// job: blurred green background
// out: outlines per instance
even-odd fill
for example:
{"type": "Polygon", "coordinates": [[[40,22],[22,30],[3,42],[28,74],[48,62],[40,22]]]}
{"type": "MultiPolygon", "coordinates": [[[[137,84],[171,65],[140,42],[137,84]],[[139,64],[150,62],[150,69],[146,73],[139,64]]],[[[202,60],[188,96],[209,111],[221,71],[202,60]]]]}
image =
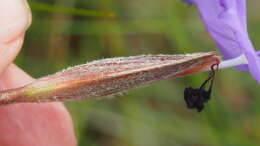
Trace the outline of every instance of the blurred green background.
{"type": "MultiPolygon", "coordinates": [[[[164,80],[141,89],[133,90],[122,96],[110,99],[78,101],[66,103],[73,119],[78,140],[80,146],[221,146],[241,146],[260,145],[260,87],[254,79],[247,73],[238,71],[234,69],[226,69],[218,72],[215,81],[212,99],[206,106],[205,110],[200,113],[187,109],[183,97],[183,89],[188,86],[198,87],[207,78],[207,72],[181,78],[164,80]]],[[[33,76],[37,78],[52,73],[69,66],[85,63],[97,59],[118,56],[127,56],[143,54],[157,54],[161,53],[168,54],[185,53],[217,50],[217,48],[205,29],[197,11],[195,7],[191,7],[179,0],[29,0],[33,15],[33,23],[27,33],[23,49],[16,60],[16,63],[33,76]]],[[[256,48],[260,45],[260,1],[250,0],[248,6],[249,31],[256,48]]]]}

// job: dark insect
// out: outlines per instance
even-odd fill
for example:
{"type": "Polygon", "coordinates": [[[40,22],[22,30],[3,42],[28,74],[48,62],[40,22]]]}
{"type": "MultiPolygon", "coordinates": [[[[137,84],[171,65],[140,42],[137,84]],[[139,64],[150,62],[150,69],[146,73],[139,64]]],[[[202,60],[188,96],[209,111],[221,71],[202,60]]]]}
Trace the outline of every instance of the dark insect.
{"type": "Polygon", "coordinates": [[[211,71],[208,77],[203,83],[200,87],[201,88],[193,88],[191,87],[185,88],[184,93],[184,99],[186,103],[188,108],[192,109],[196,108],[198,112],[201,112],[204,108],[204,103],[208,102],[209,98],[210,100],[211,92],[212,88],[215,74],[215,68],[213,67],[217,66],[216,69],[218,69],[218,64],[213,64],[211,67],[211,71]],[[210,83],[208,90],[205,89],[208,83],[209,85],[210,83]]]}

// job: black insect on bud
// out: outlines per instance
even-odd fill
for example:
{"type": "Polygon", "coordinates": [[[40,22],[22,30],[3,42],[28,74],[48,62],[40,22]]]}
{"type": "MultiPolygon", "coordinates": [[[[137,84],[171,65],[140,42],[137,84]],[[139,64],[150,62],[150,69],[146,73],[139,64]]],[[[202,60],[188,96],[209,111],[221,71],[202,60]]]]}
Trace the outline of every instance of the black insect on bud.
{"type": "Polygon", "coordinates": [[[193,88],[191,87],[185,88],[184,93],[184,99],[186,103],[188,108],[192,109],[196,108],[198,112],[201,112],[204,108],[204,103],[208,102],[208,101],[211,97],[211,92],[213,84],[215,73],[215,68],[213,67],[217,66],[216,69],[218,69],[218,64],[215,64],[211,66],[211,71],[208,77],[203,83],[200,87],[201,88],[193,88]],[[208,83],[209,85],[210,83],[208,90],[205,89],[208,83]]]}

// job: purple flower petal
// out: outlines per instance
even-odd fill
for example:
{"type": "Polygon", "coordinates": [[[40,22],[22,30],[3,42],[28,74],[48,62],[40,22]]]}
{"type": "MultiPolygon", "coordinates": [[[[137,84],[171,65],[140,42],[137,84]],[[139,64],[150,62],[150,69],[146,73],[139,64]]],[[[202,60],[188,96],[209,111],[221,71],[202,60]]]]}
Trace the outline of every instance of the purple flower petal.
{"type": "Polygon", "coordinates": [[[259,59],[256,53],[254,52],[251,51],[253,50],[246,50],[245,55],[248,61],[248,65],[249,71],[254,78],[258,81],[259,84],[260,82],[260,64],[259,59]]]}
{"type": "Polygon", "coordinates": [[[204,21],[205,25],[213,38],[219,47],[225,59],[229,59],[240,56],[244,53],[248,61],[248,65],[242,65],[236,68],[245,71],[249,71],[256,80],[260,83],[260,64],[258,56],[260,53],[255,52],[255,50],[249,38],[247,29],[246,16],[246,0],[182,0],[190,4],[195,4],[198,8],[200,12],[201,16],[204,21]]]}

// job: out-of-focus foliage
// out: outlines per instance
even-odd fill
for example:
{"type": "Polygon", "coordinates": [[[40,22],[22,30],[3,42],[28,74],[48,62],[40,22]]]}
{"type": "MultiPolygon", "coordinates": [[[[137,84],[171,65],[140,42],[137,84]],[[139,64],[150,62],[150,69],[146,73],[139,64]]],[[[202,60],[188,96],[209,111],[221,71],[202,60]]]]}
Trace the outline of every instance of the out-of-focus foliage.
{"type": "MultiPolygon", "coordinates": [[[[81,101],[66,103],[74,121],[76,132],[80,146],[193,146],[214,146],[233,145],[237,146],[260,145],[260,87],[249,74],[232,69],[218,71],[215,82],[212,99],[206,106],[205,110],[200,113],[187,109],[183,99],[183,91],[186,86],[199,86],[208,75],[204,73],[182,78],[162,81],[141,89],[133,90],[122,96],[110,99],[81,101]]],[[[69,66],[107,57],[136,55],[143,54],[157,54],[161,53],[168,54],[196,52],[218,50],[204,28],[196,9],[187,5],[178,0],[68,0],[29,0],[33,14],[33,23],[26,36],[25,44],[22,51],[15,62],[34,77],[40,77],[54,72],[69,66]]],[[[256,48],[260,45],[260,15],[259,11],[260,1],[252,0],[248,1],[249,33],[256,48]]]]}

